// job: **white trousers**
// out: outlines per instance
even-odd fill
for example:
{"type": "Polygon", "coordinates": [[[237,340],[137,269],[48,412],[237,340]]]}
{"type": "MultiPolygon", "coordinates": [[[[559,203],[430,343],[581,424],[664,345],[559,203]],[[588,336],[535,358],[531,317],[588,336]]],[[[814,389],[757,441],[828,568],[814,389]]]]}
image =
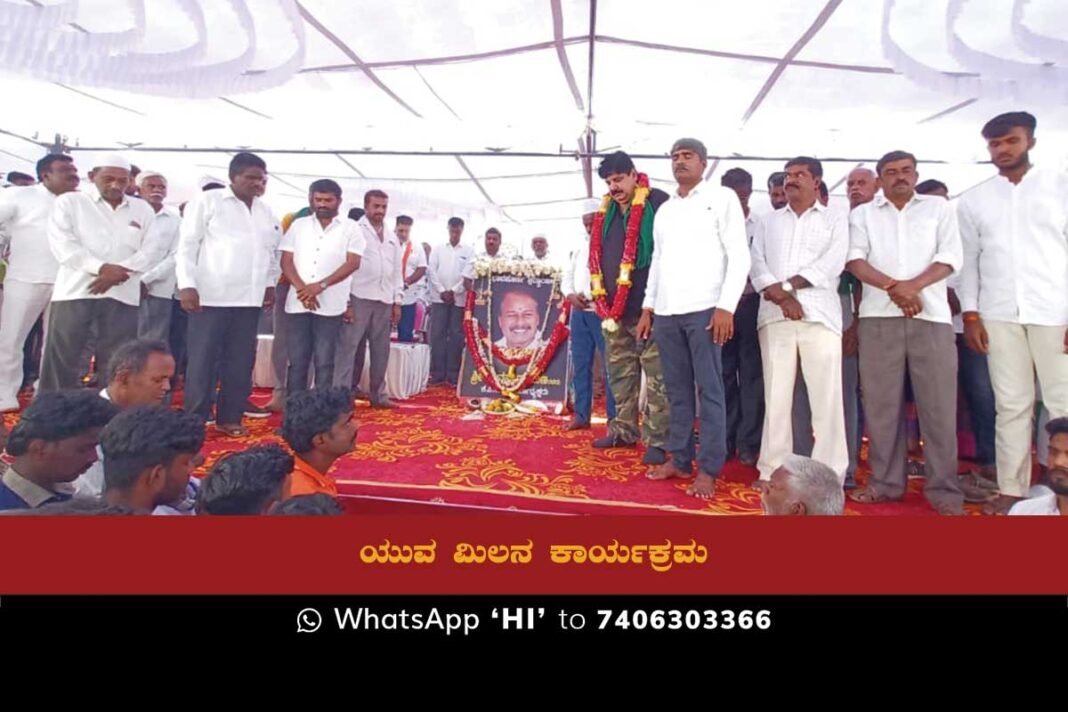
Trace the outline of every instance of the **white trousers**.
{"type": "Polygon", "coordinates": [[[989,339],[988,365],[996,403],[996,451],[999,490],[1003,494],[1016,497],[1026,497],[1030,487],[1032,470],[1031,451],[1033,439],[1033,424],[1036,399],[1035,382],[1036,372],[1045,407],[1051,419],[1068,416],[1068,355],[1063,351],[1066,327],[1028,326],[1008,322],[986,321],[985,326],[989,339]]]}
{"type": "Polygon", "coordinates": [[[38,317],[45,316],[45,333],[47,339],[47,308],[51,300],[53,284],[29,283],[9,278],[4,281],[4,298],[0,308],[0,410],[18,408],[17,395],[23,380],[23,346],[38,317]]]}
{"type": "Polygon", "coordinates": [[[792,418],[792,406],[799,359],[801,371],[809,394],[814,442],[812,458],[828,466],[838,474],[840,482],[844,483],[848,460],[842,392],[842,337],[822,324],[802,321],[783,321],[768,324],[760,328],[758,333],[764,372],[765,410],[762,446],[758,464],[761,479],[767,480],[789,455],[794,453],[792,418]]]}

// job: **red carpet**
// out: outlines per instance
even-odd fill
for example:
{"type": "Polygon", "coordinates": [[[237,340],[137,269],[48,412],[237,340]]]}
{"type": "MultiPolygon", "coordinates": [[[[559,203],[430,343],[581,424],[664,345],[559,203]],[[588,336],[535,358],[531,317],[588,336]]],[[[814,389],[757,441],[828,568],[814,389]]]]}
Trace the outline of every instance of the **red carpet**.
{"type": "MultiPolygon", "coordinates": [[[[729,461],[717,483],[715,499],[703,502],[685,494],[686,482],[646,480],[641,449],[595,450],[589,443],[604,432],[603,422],[586,431],[563,432],[567,417],[550,415],[509,417],[484,415],[479,419],[463,419],[473,413],[459,403],[451,389],[438,386],[392,410],[372,410],[364,400],[356,403],[360,427],[357,450],[339,462],[333,473],[348,510],[354,513],[449,513],[476,509],[548,514],[723,514],[760,515],[760,497],[751,487],[757,470],[729,461]]],[[[263,420],[245,420],[251,436],[231,439],[209,427],[205,471],[223,453],[261,443],[282,441],[273,433],[280,423],[280,415],[263,420]]],[[[861,506],[847,500],[847,514],[935,515],[921,495],[922,480],[912,480],[904,502],[861,506]]],[[[270,398],[265,390],[252,397],[261,405],[270,398]]],[[[15,414],[5,419],[9,428],[18,420],[15,414]]],[[[967,505],[970,513],[978,513],[979,506],[967,505]]]]}
{"type": "MultiPolygon", "coordinates": [[[[480,419],[463,419],[472,413],[459,403],[451,389],[437,387],[391,411],[371,410],[365,401],[358,402],[357,415],[361,423],[357,451],[339,462],[333,473],[350,511],[359,513],[452,512],[477,508],[551,514],[761,514],[760,497],[750,486],[757,472],[735,461],[729,462],[718,481],[715,499],[704,503],[685,494],[685,482],[646,480],[639,450],[594,450],[589,443],[605,431],[602,423],[590,431],[563,432],[567,417],[550,415],[510,417],[485,415],[480,419]]],[[[847,504],[847,514],[935,515],[920,493],[923,480],[912,480],[905,502],[874,505],[847,504]]],[[[208,465],[221,453],[257,442],[279,441],[273,433],[279,422],[279,415],[266,420],[247,421],[252,436],[238,440],[210,434],[208,465]]],[[[262,404],[269,395],[264,392],[254,397],[262,404]]]]}

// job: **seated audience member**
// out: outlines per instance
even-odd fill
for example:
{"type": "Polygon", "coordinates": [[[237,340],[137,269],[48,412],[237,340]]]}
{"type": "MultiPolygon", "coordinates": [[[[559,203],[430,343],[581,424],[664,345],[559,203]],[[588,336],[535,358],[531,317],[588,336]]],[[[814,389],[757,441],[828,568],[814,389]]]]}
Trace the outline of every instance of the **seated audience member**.
{"type": "Polygon", "coordinates": [[[278,445],[252,447],[245,451],[232,454],[218,461],[204,479],[198,493],[195,507],[197,515],[253,515],[266,514],[274,504],[282,499],[282,492],[289,474],[293,468],[293,458],[278,445]]]}
{"type": "Polygon", "coordinates": [[[762,492],[762,505],[766,515],[842,515],[844,508],[844,492],[836,474],[831,468],[815,460],[797,455],[788,455],[780,467],[773,471],[767,486],[762,492]]]}
{"type": "Polygon", "coordinates": [[[0,480],[0,510],[35,508],[51,503],[69,499],[73,493],[71,483],[97,461],[97,447],[101,431],[117,412],[116,407],[90,391],[60,391],[41,394],[24,411],[19,422],[10,433],[6,451],[15,459],[0,480]]]}
{"type": "MultiPolygon", "coordinates": [[[[162,403],[170,389],[171,379],[175,372],[175,361],[166,344],[160,341],[141,339],[135,339],[122,344],[113,354],[107,370],[108,385],[98,393],[100,397],[121,409],[162,403]]],[[[80,496],[97,497],[102,495],[104,486],[103,459],[101,455],[96,463],[74,482],[75,493],[80,496]]]]}
{"type": "Polygon", "coordinates": [[[335,497],[339,494],[336,485],[328,473],[336,460],[354,450],[358,427],[354,416],[352,399],[347,388],[338,387],[296,393],[287,400],[281,434],[296,454],[293,471],[284,493],[284,498],[319,493],[335,497]]]}
{"type": "MultiPolygon", "coordinates": [[[[182,500],[187,496],[191,473],[195,469],[205,437],[205,425],[195,416],[160,406],[140,406],[123,411],[110,422],[101,435],[105,478],[104,499],[109,503],[129,507],[143,513],[152,513],[182,500]]],[[[162,513],[172,513],[165,508],[162,513]]]]}
{"type": "Polygon", "coordinates": [[[1038,496],[1034,496],[1016,503],[1009,511],[1009,515],[1055,515],[1068,516],[1068,417],[1062,417],[1048,421],[1045,428],[1050,437],[1048,451],[1048,467],[1042,488],[1031,488],[1042,492],[1038,496]]]}
{"type": "Polygon", "coordinates": [[[318,493],[291,497],[276,505],[270,511],[270,515],[311,516],[327,516],[344,515],[344,510],[338,501],[326,494],[318,493]]]}
{"type": "Polygon", "coordinates": [[[122,344],[115,352],[108,366],[108,386],[100,392],[100,397],[111,401],[120,408],[161,404],[169,392],[171,379],[175,372],[175,360],[166,344],[162,341],[143,339],[135,339],[122,344]]]}

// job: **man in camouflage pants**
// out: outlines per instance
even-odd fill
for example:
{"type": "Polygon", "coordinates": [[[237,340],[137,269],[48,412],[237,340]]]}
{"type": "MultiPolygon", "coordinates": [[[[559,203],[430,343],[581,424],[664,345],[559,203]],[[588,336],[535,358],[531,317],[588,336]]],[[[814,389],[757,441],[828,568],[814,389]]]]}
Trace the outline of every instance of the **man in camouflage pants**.
{"type": "MultiPolygon", "coordinates": [[[[595,448],[634,447],[640,438],[647,445],[643,463],[658,466],[666,461],[664,448],[670,415],[658,349],[654,341],[638,341],[636,334],[647,282],[652,248],[652,218],[656,210],[670,197],[662,190],[652,189],[645,203],[646,218],[641,223],[636,267],[630,277],[632,284],[621,319],[617,323],[603,322],[610,385],[616,404],[616,417],[609,422],[607,435],[593,442],[595,448]],[[638,413],[642,371],[646,377],[646,400],[640,432],[638,413]]],[[[632,159],[621,151],[605,156],[597,172],[606,183],[611,202],[603,223],[601,272],[608,306],[612,305],[615,297],[631,204],[638,186],[639,178],[632,159]]]]}

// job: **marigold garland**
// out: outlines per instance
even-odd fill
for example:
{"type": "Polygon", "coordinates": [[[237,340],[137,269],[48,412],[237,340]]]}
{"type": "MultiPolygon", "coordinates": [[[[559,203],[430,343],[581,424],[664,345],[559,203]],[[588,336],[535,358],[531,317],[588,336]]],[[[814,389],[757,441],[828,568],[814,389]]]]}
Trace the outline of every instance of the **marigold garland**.
{"type": "Polygon", "coordinates": [[[475,290],[468,290],[466,298],[463,324],[467,349],[472,358],[475,369],[486,383],[514,403],[520,400],[519,393],[534,384],[548,368],[559,346],[568,338],[570,331],[567,324],[571,303],[564,301],[547,343],[532,351],[530,356],[517,359],[501,358],[497,353],[501,350],[491,343],[483,328],[478,326],[473,314],[476,298],[475,290]],[[502,383],[502,377],[488,365],[488,354],[491,358],[496,357],[510,367],[509,374],[503,377],[508,382],[502,383]],[[515,368],[525,364],[527,368],[520,381],[515,383],[515,368]]]}
{"type": "Polygon", "coordinates": [[[637,187],[631,202],[625,230],[624,246],[615,296],[611,307],[607,302],[607,292],[604,286],[604,277],[602,259],[604,220],[612,199],[610,194],[605,194],[592,224],[588,267],[590,271],[591,291],[597,314],[602,320],[602,328],[610,332],[617,330],[624,311],[632,284],[631,277],[637,256],[641,224],[647,199],[650,193],[649,180],[647,174],[639,174],[637,187]]]}

